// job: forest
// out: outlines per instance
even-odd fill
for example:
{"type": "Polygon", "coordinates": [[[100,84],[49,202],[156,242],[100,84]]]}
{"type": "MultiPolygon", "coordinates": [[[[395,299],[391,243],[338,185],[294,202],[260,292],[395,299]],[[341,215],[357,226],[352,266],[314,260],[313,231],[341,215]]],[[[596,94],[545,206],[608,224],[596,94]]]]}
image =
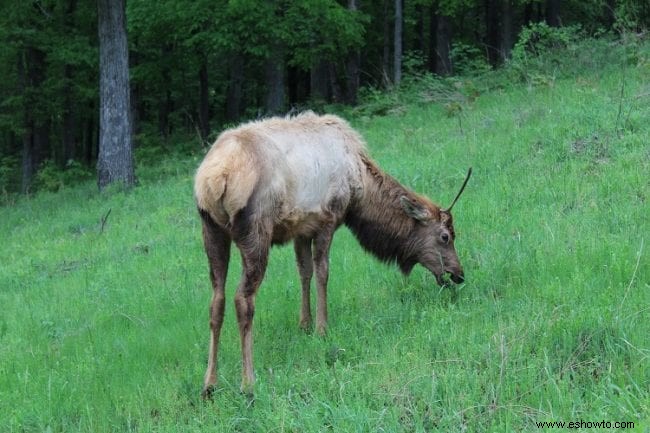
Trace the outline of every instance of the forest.
{"type": "MultiPolygon", "coordinates": [[[[495,70],[508,63],[523,30],[537,25],[538,33],[528,36],[528,43],[543,37],[544,29],[563,28],[583,37],[618,36],[623,29],[641,33],[650,23],[650,3],[646,0],[270,0],[259,1],[243,0],[129,0],[125,3],[131,124],[134,147],[141,149],[170,149],[191,137],[196,147],[210,143],[223,128],[241,120],[310,109],[363,104],[366,95],[397,89],[408,76],[427,74],[436,77],[479,74],[495,70]]],[[[100,128],[98,2],[83,0],[36,0],[13,2],[5,0],[0,7],[0,124],[0,193],[29,193],[41,189],[54,189],[62,182],[47,183],[48,177],[70,180],[94,176],[100,145],[100,128]]]]}

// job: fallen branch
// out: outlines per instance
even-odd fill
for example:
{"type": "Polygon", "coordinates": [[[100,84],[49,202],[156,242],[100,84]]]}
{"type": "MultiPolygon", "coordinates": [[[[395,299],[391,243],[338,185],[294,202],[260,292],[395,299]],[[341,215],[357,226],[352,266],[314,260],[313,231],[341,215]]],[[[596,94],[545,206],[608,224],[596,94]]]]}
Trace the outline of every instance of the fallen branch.
{"type": "Polygon", "coordinates": [[[104,228],[108,218],[112,210],[112,208],[109,208],[109,209],[105,215],[101,218],[101,225],[99,235],[103,234],[104,228]]]}

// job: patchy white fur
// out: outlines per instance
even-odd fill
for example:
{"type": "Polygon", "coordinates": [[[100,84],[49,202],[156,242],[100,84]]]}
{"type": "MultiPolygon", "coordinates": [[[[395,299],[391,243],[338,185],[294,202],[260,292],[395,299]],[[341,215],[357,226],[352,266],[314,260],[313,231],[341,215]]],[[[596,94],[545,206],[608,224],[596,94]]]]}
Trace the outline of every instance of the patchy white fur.
{"type": "Polygon", "coordinates": [[[264,216],[271,216],[274,224],[300,225],[303,220],[327,214],[332,203],[337,202],[345,207],[362,186],[360,155],[365,154],[365,146],[360,136],[343,120],[335,116],[318,116],[309,112],[292,118],[275,118],[249,123],[222,133],[208,153],[197,171],[195,182],[195,193],[198,206],[208,211],[214,220],[223,226],[232,221],[238,211],[250,203],[255,212],[264,216]]]}

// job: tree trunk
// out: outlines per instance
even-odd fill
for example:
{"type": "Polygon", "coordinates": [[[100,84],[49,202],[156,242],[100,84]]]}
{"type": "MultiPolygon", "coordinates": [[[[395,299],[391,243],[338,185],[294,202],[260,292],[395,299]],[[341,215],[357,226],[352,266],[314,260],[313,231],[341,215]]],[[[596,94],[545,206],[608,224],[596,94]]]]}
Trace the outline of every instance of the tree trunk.
{"type": "Polygon", "coordinates": [[[332,62],[327,62],[328,69],[329,87],[331,90],[331,101],[337,103],[342,102],[344,98],[343,97],[343,93],[340,85],[338,81],[338,77],[336,65],[332,62]]]}
{"type": "Polygon", "coordinates": [[[244,69],[244,62],[243,55],[239,53],[234,53],[230,56],[229,75],[229,79],[226,100],[226,119],[229,121],[236,121],[240,118],[242,110],[242,89],[244,69]]]}
{"type": "Polygon", "coordinates": [[[73,91],[73,68],[69,65],[64,65],[63,105],[63,160],[64,164],[76,157],[76,149],[75,134],[76,126],[74,110],[73,91]]]}
{"type": "Polygon", "coordinates": [[[424,55],[425,51],[425,34],[424,21],[425,13],[424,6],[418,3],[415,7],[416,19],[416,23],[415,27],[416,33],[416,37],[413,44],[413,49],[419,52],[419,54],[424,55]]]}
{"type": "MultiPolygon", "coordinates": [[[[83,131],[82,143],[84,148],[83,153],[86,164],[90,166],[96,158],[98,154],[98,144],[99,132],[97,126],[97,118],[94,116],[88,116],[85,120],[83,131]]],[[[94,111],[98,110],[94,102],[93,107],[88,108],[94,111]]]]}
{"type": "Polygon", "coordinates": [[[553,27],[557,27],[561,26],[560,10],[561,6],[561,0],[546,0],[546,21],[549,26],[553,27]]]}
{"type": "Polygon", "coordinates": [[[450,48],[452,35],[451,34],[451,25],[449,17],[439,13],[437,14],[436,33],[436,62],[435,73],[443,76],[452,74],[453,71],[450,56],[450,48]]]}
{"type": "MultiPolygon", "coordinates": [[[[143,100],[144,91],[142,83],[130,83],[130,91],[131,117],[133,134],[137,137],[141,130],[141,124],[147,117],[147,107],[143,100]]],[[[141,62],[139,53],[137,48],[135,50],[130,52],[130,64],[132,68],[138,66],[141,62]]],[[[138,42],[137,41],[132,41],[136,47],[138,47],[138,42]]],[[[134,147],[138,144],[134,142],[134,147]]]]}
{"type": "Polygon", "coordinates": [[[402,75],[402,53],[403,13],[403,5],[402,0],[395,0],[395,11],[394,34],[394,50],[393,73],[393,82],[396,86],[400,84],[402,75]]]}
{"type": "Polygon", "coordinates": [[[34,109],[42,98],[42,91],[41,87],[45,79],[45,52],[32,47],[26,47],[24,52],[19,56],[17,65],[19,89],[24,96],[23,105],[24,109],[23,116],[23,136],[21,193],[28,193],[33,178],[49,147],[49,119],[40,117],[34,109]]]}
{"type": "Polygon", "coordinates": [[[533,14],[534,12],[532,3],[528,2],[529,3],[526,3],[524,7],[523,20],[524,26],[528,26],[533,20],[533,14]]]}
{"type": "MultiPolygon", "coordinates": [[[[345,72],[346,78],[345,82],[346,86],[345,97],[345,102],[351,105],[356,105],[357,101],[357,96],[360,82],[360,78],[359,74],[360,70],[360,51],[356,49],[348,53],[345,65],[345,72]]],[[[354,12],[358,10],[358,0],[348,0],[348,10],[354,12]]]]}
{"type": "Polygon", "coordinates": [[[513,29],[513,9],[512,0],[501,0],[501,17],[502,21],[500,50],[503,62],[510,58],[511,51],[514,44],[513,29]]]}
{"type": "Polygon", "coordinates": [[[313,65],[310,71],[310,98],[313,100],[327,101],[329,98],[329,82],[328,75],[329,71],[327,62],[324,60],[320,60],[313,65]]]}
{"type": "Polygon", "coordinates": [[[283,50],[279,47],[275,47],[273,56],[266,60],[265,67],[265,80],[266,84],[265,111],[268,114],[278,114],[283,112],[285,108],[285,70],[283,50]]]}
{"type": "Polygon", "coordinates": [[[429,40],[427,57],[428,69],[430,72],[435,73],[436,71],[437,55],[437,21],[438,20],[436,10],[438,5],[434,4],[429,7],[429,40]]]}
{"type": "Polygon", "coordinates": [[[295,66],[289,66],[287,69],[287,82],[289,103],[293,106],[304,102],[308,100],[310,96],[310,72],[295,66]]]}
{"type": "MultiPolygon", "coordinates": [[[[167,65],[163,65],[161,75],[163,86],[161,98],[158,104],[158,127],[160,136],[166,140],[170,136],[172,128],[170,124],[169,116],[173,110],[173,102],[170,89],[171,76],[170,71],[167,65]]],[[[172,55],[172,48],[169,44],[165,44],[162,48],[161,53],[163,58],[172,55]]]]}
{"type": "MultiPolygon", "coordinates": [[[[63,103],[64,104],[63,111],[63,163],[65,164],[76,157],[76,144],[75,140],[76,124],[75,120],[73,86],[74,81],[73,66],[67,64],[64,66],[63,103]]],[[[69,0],[65,11],[64,22],[65,30],[71,32],[74,28],[74,13],[76,9],[77,0],[69,0]]]]}
{"type": "Polygon", "coordinates": [[[390,71],[390,51],[391,53],[390,44],[391,39],[390,34],[390,0],[384,0],[383,17],[383,42],[382,65],[382,72],[383,76],[382,79],[385,85],[389,85],[391,76],[390,71]]]}
{"type": "Polygon", "coordinates": [[[199,128],[202,141],[206,143],[210,134],[209,115],[209,93],[208,70],[207,60],[206,56],[202,56],[202,59],[199,71],[199,128]]]}
{"type": "Polygon", "coordinates": [[[616,21],[616,0],[606,0],[603,5],[603,15],[606,27],[607,29],[612,29],[616,21]]]}
{"type": "Polygon", "coordinates": [[[500,37],[499,9],[498,5],[504,0],[484,0],[485,12],[486,36],[485,40],[487,51],[487,55],[490,65],[496,66],[501,59],[501,55],[499,51],[500,37]]]}
{"type": "Polygon", "coordinates": [[[100,64],[100,124],[99,153],[97,165],[99,190],[113,183],[120,182],[128,188],[135,184],[134,164],[132,149],[132,133],[129,82],[128,55],[125,9],[125,0],[98,0],[98,25],[100,64]]]}

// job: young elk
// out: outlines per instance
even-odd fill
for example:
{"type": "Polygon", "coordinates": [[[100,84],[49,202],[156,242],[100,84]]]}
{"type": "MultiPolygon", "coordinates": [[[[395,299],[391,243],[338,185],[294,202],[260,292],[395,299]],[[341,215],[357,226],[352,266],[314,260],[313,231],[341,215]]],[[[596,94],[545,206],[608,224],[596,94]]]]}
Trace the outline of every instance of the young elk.
{"type": "Polygon", "coordinates": [[[264,276],[271,246],[293,240],[302,289],[300,327],[311,327],[310,282],[315,269],[317,293],[316,329],[319,334],[325,334],[327,323],[327,285],[329,270],[329,250],[334,233],[341,224],[347,225],[365,249],[383,261],[396,263],[405,275],[418,263],[428,269],[440,285],[444,284],[443,274],[449,273],[454,283],[463,283],[464,274],[454,247],[455,236],[451,209],[463,190],[471,173],[471,168],[452,206],[444,210],[427,199],[407,189],[380,169],[368,156],[363,139],[341,118],[330,115],[320,116],[307,112],[292,118],[275,118],[249,123],[222,133],[199,166],[195,180],[195,197],[202,220],[204,246],[208,257],[213,294],[210,310],[211,339],[203,392],[204,397],[210,396],[216,384],[218,343],[224,315],[225,285],[232,241],[241,253],[243,271],[234,298],[241,340],[242,362],[242,392],[251,393],[253,389],[252,329],[256,294],[264,276]]]}

